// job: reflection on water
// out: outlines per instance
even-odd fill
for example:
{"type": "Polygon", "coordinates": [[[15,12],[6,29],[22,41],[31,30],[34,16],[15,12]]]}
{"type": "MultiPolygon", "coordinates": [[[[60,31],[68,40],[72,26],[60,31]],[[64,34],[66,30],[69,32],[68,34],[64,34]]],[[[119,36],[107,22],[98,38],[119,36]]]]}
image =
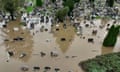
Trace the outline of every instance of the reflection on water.
{"type": "Polygon", "coordinates": [[[10,40],[5,42],[6,47],[6,51],[13,51],[14,52],[14,56],[13,54],[12,58],[19,59],[23,61],[28,61],[29,57],[30,58],[32,51],[32,37],[29,32],[30,31],[24,30],[20,27],[20,22],[18,18],[16,21],[13,21],[9,23],[5,32],[6,32],[7,36],[7,39],[10,40]],[[22,41],[12,41],[14,40],[12,39],[17,37],[21,37],[25,39],[22,41]],[[20,57],[23,52],[24,54],[25,52],[26,56],[20,59],[20,57]],[[19,31],[14,31],[13,28],[15,27],[19,28],[19,31]],[[10,30],[9,31],[9,32],[6,31],[10,30]]]}
{"type": "Polygon", "coordinates": [[[67,21],[66,23],[67,27],[65,28],[62,26],[65,24],[61,23],[60,22],[59,26],[53,26],[53,33],[56,38],[56,42],[59,44],[59,48],[61,48],[62,52],[65,53],[68,49],[70,45],[74,38],[75,32],[75,30],[73,26],[70,26],[69,22],[67,21]]]}

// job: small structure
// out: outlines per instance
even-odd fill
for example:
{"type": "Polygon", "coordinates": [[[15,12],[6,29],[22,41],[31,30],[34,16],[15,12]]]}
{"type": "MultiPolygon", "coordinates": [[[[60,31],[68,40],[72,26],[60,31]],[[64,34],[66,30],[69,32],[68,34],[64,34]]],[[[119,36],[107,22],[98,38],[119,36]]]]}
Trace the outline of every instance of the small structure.
{"type": "Polygon", "coordinates": [[[18,27],[14,27],[13,30],[15,31],[19,31],[19,28],[18,27]]]}
{"type": "Polygon", "coordinates": [[[40,51],[41,57],[44,57],[46,54],[47,53],[41,52],[40,51]]]}
{"type": "Polygon", "coordinates": [[[0,28],[2,28],[6,25],[5,20],[1,20],[0,23],[0,28]]]}
{"type": "Polygon", "coordinates": [[[20,56],[20,58],[22,58],[26,56],[26,53],[22,53],[20,56]]]}
{"type": "Polygon", "coordinates": [[[14,40],[12,41],[23,41],[25,39],[21,37],[17,37],[12,39],[14,40]]]}
{"type": "Polygon", "coordinates": [[[10,57],[14,55],[14,52],[12,51],[8,51],[8,53],[10,57]]]}
{"type": "Polygon", "coordinates": [[[96,35],[97,34],[97,30],[93,30],[92,33],[92,35],[96,35]]]}
{"type": "Polygon", "coordinates": [[[94,43],[94,39],[92,38],[88,38],[88,42],[93,43],[94,43]]]}
{"type": "Polygon", "coordinates": [[[24,72],[29,70],[28,66],[24,66],[20,68],[22,69],[20,70],[24,71],[24,72]]]}
{"type": "Polygon", "coordinates": [[[43,68],[46,70],[44,71],[48,71],[52,68],[48,66],[47,66],[43,68]]]}
{"type": "Polygon", "coordinates": [[[52,56],[50,57],[57,57],[58,56],[58,52],[56,51],[51,51],[50,55],[52,56]]]}
{"type": "Polygon", "coordinates": [[[56,68],[54,69],[56,72],[60,71],[60,68],[56,68]]]}
{"type": "Polygon", "coordinates": [[[34,66],[33,69],[35,72],[36,70],[39,71],[40,69],[40,67],[38,66],[34,66]]]}
{"type": "Polygon", "coordinates": [[[65,38],[61,38],[61,41],[66,41],[66,39],[65,38]]]}

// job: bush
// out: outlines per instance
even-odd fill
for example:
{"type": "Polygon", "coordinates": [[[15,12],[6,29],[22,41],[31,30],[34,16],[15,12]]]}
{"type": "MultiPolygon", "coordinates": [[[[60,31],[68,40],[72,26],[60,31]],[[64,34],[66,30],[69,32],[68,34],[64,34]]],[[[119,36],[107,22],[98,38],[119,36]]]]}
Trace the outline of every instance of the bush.
{"type": "Polygon", "coordinates": [[[43,1],[41,0],[36,0],[36,6],[40,7],[39,6],[41,7],[43,5],[43,1]]]}
{"type": "Polygon", "coordinates": [[[66,15],[68,14],[69,8],[67,7],[63,7],[65,8],[59,9],[56,13],[56,19],[59,19],[59,21],[63,22],[63,20],[64,20],[66,15]]]}
{"type": "Polygon", "coordinates": [[[87,72],[120,72],[120,52],[116,53],[113,53],[100,56],[96,56],[96,58],[90,59],[86,61],[80,62],[79,64],[82,68],[84,70],[87,72]]]}
{"type": "Polygon", "coordinates": [[[50,0],[54,3],[55,3],[56,0],[50,0]]]}
{"type": "Polygon", "coordinates": [[[117,40],[118,32],[119,34],[119,29],[120,27],[118,26],[114,27],[116,26],[112,25],[109,31],[104,40],[103,45],[103,46],[107,47],[111,47],[115,46],[117,40]]]}
{"type": "Polygon", "coordinates": [[[26,23],[22,22],[18,25],[25,26],[26,26],[26,23]]]}
{"type": "Polygon", "coordinates": [[[106,5],[110,7],[113,7],[114,3],[114,0],[106,0],[106,5]]]}
{"type": "Polygon", "coordinates": [[[29,13],[33,11],[33,7],[32,6],[28,6],[30,7],[27,7],[27,13],[29,13]]]}
{"type": "Polygon", "coordinates": [[[95,19],[101,19],[101,16],[96,16],[95,19]]]}
{"type": "Polygon", "coordinates": [[[80,0],[73,0],[75,3],[80,2],[80,0]]]}
{"type": "Polygon", "coordinates": [[[69,13],[73,10],[74,6],[74,0],[65,0],[63,4],[64,6],[69,7],[69,13]]]}

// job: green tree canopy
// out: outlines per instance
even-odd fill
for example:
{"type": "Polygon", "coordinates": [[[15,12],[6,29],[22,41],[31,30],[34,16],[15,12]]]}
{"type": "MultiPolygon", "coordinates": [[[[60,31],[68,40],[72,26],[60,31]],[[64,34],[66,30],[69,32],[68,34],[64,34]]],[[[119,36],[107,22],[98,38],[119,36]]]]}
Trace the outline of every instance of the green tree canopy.
{"type": "Polygon", "coordinates": [[[74,0],[64,0],[66,1],[62,4],[65,6],[69,7],[70,11],[69,9],[70,13],[73,9],[74,7],[74,0]]]}
{"type": "Polygon", "coordinates": [[[43,1],[41,0],[36,0],[36,6],[41,7],[43,5],[43,1]]]}
{"type": "Polygon", "coordinates": [[[76,1],[76,3],[81,1],[79,0],[74,0],[75,3],[76,1]]]}
{"type": "Polygon", "coordinates": [[[16,11],[19,6],[18,2],[19,4],[19,0],[3,0],[4,5],[4,9],[11,14],[12,20],[15,18],[13,18],[14,12],[16,12],[16,11]]]}
{"type": "Polygon", "coordinates": [[[56,12],[56,19],[60,19],[58,20],[62,22],[65,18],[65,17],[68,13],[69,11],[69,7],[65,7],[60,9],[56,12]]]}
{"type": "Polygon", "coordinates": [[[94,7],[94,4],[95,0],[89,0],[89,1],[91,5],[91,7],[94,7]]]}
{"type": "Polygon", "coordinates": [[[89,2],[94,2],[96,0],[89,0],[89,2]]]}
{"type": "Polygon", "coordinates": [[[106,5],[110,7],[113,7],[114,3],[114,0],[106,0],[106,5]]]}
{"type": "Polygon", "coordinates": [[[109,30],[109,31],[104,40],[103,45],[103,46],[107,47],[111,47],[115,46],[117,39],[117,37],[119,32],[120,26],[117,26],[117,27],[113,25],[112,25],[110,29],[109,30]]]}
{"type": "Polygon", "coordinates": [[[56,0],[50,0],[54,3],[56,0]]]}
{"type": "Polygon", "coordinates": [[[62,0],[65,2],[67,0],[62,0]]]}

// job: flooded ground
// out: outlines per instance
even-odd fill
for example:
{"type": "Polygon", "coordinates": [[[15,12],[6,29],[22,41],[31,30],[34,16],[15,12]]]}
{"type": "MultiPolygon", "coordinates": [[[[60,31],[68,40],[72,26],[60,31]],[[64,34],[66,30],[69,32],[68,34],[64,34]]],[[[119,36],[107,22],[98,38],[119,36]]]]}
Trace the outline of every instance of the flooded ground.
{"type": "MultiPolygon", "coordinates": [[[[25,72],[34,72],[33,68],[34,66],[38,66],[40,67],[40,71],[35,71],[38,72],[43,72],[46,70],[44,69],[47,65],[48,66],[52,68],[48,71],[46,72],[55,72],[54,68],[60,68],[60,72],[66,72],[70,71],[77,72],[83,72],[79,66],[78,65],[79,62],[85,60],[89,59],[87,58],[92,58],[96,56],[96,55],[100,55],[105,53],[114,51],[114,52],[118,51],[120,46],[118,42],[113,50],[109,49],[110,50],[103,50],[102,42],[106,34],[107,33],[106,28],[100,29],[99,26],[101,24],[101,20],[95,20],[95,25],[91,25],[90,27],[86,28],[84,22],[85,21],[81,21],[81,25],[83,28],[83,35],[81,36],[77,36],[75,33],[74,28],[70,25],[69,27],[69,23],[66,24],[68,24],[66,29],[63,29],[62,24],[59,25],[59,27],[57,26],[53,26],[53,33],[48,32],[44,31],[43,32],[39,31],[35,31],[40,29],[33,30],[27,31],[29,30],[22,30],[18,23],[18,21],[10,22],[9,26],[8,26],[7,30],[8,31],[4,30],[6,34],[5,39],[7,38],[9,41],[4,43],[3,41],[1,42],[0,53],[0,72],[22,72],[24,71],[21,71],[21,67],[26,66],[30,69],[29,70],[25,72]],[[25,39],[24,41],[16,42],[12,41],[15,36],[20,36],[24,38],[25,39]],[[15,53],[15,55],[10,58],[7,53],[8,50],[13,50],[15,53]],[[55,51],[58,55],[57,57],[51,57],[51,51],[55,51]],[[96,35],[92,35],[92,30],[97,28],[98,32],[96,35]],[[20,30],[16,32],[12,31],[13,27],[18,27],[20,30]],[[90,43],[88,42],[88,38],[92,38],[94,39],[94,43],[90,43]],[[19,58],[21,53],[23,53],[23,52],[27,54],[25,57],[21,58],[19,58]],[[41,52],[45,53],[45,56],[41,56],[41,52]],[[65,38],[66,39],[65,41],[61,41],[61,38],[65,38]],[[59,28],[59,30],[57,32],[55,28],[59,28]],[[33,36],[33,32],[35,33],[33,36]],[[7,61],[8,60],[10,61],[7,61]]],[[[89,24],[89,21],[87,21],[87,24],[89,24]]],[[[110,20],[108,23],[112,23],[110,20]]],[[[118,40],[120,40],[119,37],[118,40]]],[[[4,39],[3,37],[2,39],[4,39]]]]}
{"type": "Polygon", "coordinates": [[[103,53],[100,53],[104,55],[105,54],[112,53],[114,48],[112,47],[102,47],[102,51],[101,52],[103,53]]]}
{"type": "Polygon", "coordinates": [[[56,41],[59,45],[59,47],[62,51],[64,54],[68,49],[70,45],[71,45],[73,40],[74,40],[75,32],[75,28],[71,25],[70,25],[69,21],[66,21],[66,26],[68,27],[64,28],[64,24],[62,23],[61,22],[58,26],[54,25],[53,27],[53,31],[52,29],[53,33],[53,34],[56,39],[56,41]],[[62,41],[62,39],[63,39],[63,40],[62,41]]]}
{"type": "Polygon", "coordinates": [[[13,51],[14,53],[15,54],[11,57],[18,59],[20,59],[20,55],[23,53],[27,54],[26,55],[26,57],[20,60],[25,61],[27,61],[30,57],[32,52],[32,48],[33,42],[32,41],[32,37],[29,32],[28,30],[23,30],[20,26],[20,20],[18,19],[15,21],[11,22],[7,25],[7,29],[4,29],[5,33],[6,31],[7,37],[5,38],[9,41],[5,41],[6,51],[13,51]],[[22,41],[14,40],[14,38],[18,38],[16,37],[20,37],[25,39],[22,41]],[[14,28],[18,28],[20,30],[16,31],[14,30],[14,28]]]}

